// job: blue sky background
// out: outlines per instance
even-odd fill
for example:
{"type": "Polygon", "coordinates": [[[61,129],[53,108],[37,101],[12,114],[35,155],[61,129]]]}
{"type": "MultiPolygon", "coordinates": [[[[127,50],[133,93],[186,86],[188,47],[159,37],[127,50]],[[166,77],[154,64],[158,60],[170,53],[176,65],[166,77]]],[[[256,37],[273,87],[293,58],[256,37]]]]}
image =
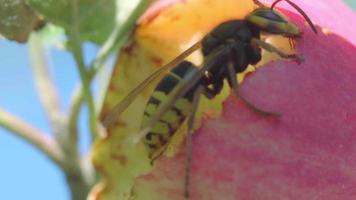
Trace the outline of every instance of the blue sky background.
{"type": "MultiPolygon", "coordinates": [[[[4,130],[0,129],[0,193],[4,199],[10,199],[14,200],[23,199],[36,199],[40,200],[45,199],[62,200],[69,199],[69,195],[61,171],[43,155],[30,145],[4,130]]],[[[0,40],[0,68],[1,72],[0,81],[0,105],[7,110],[21,117],[25,120],[37,127],[45,131],[50,130],[46,120],[34,86],[29,59],[28,50],[26,46],[4,40],[0,40]]],[[[77,79],[72,60],[69,55],[63,52],[54,52],[53,55],[56,72],[58,85],[63,94],[63,99],[68,99],[69,91],[74,86],[73,82],[77,79]]]]}
{"type": "MultiPolygon", "coordinates": [[[[70,199],[67,189],[65,179],[61,171],[42,154],[30,145],[17,137],[0,128],[0,189],[1,199],[17,200],[22,199],[47,200],[65,200],[70,199]]],[[[29,54],[27,46],[4,40],[0,40],[0,106],[10,112],[20,117],[34,126],[48,133],[50,132],[48,124],[44,115],[44,111],[39,100],[32,75],[29,54]]],[[[70,53],[56,49],[52,49],[49,53],[51,54],[54,78],[55,83],[59,90],[62,106],[66,110],[68,110],[72,90],[78,82],[79,77],[73,60],[70,53]]],[[[87,135],[88,129],[86,125],[87,115],[87,110],[83,109],[79,126],[81,134],[80,137],[80,149],[82,153],[88,152],[90,140],[87,135]]],[[[95,46],[88,44],[85,47],[85,58],[93,58],[97,50],[95,46]]]]}
{"type": "MultiPolygon", "coordinates": [[[[42,154],[27,143],[4,130],[0,128],[0,193],[2,198],[14,200],[23,199],[30,199],[43,200],[47,199],[60,200],[64,200],[69,199],[69,195],[64,178],[61,171],[42,154]]],[[[10,112],[22,117],[26,121],[45,132],[49,132],[49,127],[39,100],[34,83],[29,58],[29,54],[27,46],[4,40],[0,40],[0,68],[1,72],[0,81],[0,106],[10,112]]],[[[64,51],[54,49],[50,51],[52,57],[53,72],[56,86],[58,87],[61,97],[61,101],[64,109],[67,110],[72,91],[76,84],[79,78],[72,58],[70,54],[64,51]]],[[[88,130],[85,124],[87,113],[86,109],[83,109],[80,126],[81,136],[81,152],[86,153],[88,150],[89,139],[86,134],[88,130]]],[[[86,45],[86,57],[92,58],[97,49],[92,45],[86,45]]]]}
{"type": "MultiPolygon", "coordinates": [[[[64,176],[61,171],[43,155],[30,145],[4,130],[0,128],[0,189],[1,199],[16,200],[28,199],[39,200],[70,200],[64,176]]],[[[46,120],[34,86],[27,46],[4,40],[0,40],[0,106],[22,118],[33,125],[49,133],[49,128],[46,120]]],[[[78,80],[78,75],[71,55],[66,52],[58,50],[51,50],[53,70],[55,77],[55,82],[59,89],[63,106],[67,110],[71,93],[78,80]]],[[[89,140],[84,133],[81,137],[81,152],[87,152],[89,140]]],[[[87,111],[83,110],[80,128],[82,133],[88,132],[85,125],[87,111]]],[[[93,46],[87,44],[85,50],[87,58],[92,58],[96,50],[93,46]]],[[[356,0],[347,0],[354,9],[356,6],[356,0]]]]}

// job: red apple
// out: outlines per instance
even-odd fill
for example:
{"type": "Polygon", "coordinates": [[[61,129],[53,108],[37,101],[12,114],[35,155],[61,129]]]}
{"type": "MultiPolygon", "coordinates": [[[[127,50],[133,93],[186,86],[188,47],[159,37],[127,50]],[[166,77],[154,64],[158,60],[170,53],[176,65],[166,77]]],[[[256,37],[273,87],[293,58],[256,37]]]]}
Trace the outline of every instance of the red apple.
{"type": "MultiPolygon", "coordinates": [[[[356,47],[356,29],[352,26],[355,13],[346,7],[341,1],[331,0],[327,2],[319,0],[305,2],[294,0],[304,10],[318,27],[319,34],[315,35],[296,11],[287,6],[288,10],[281,10],[292,22],[297,24],[304,33],[302,37],[296,41],[296,52],[303,56],[305,61],[300,64],[285,60],[276,60],[266,64],[245,78],[240,87],[243,96],[260,109],[277,113],[281,116],[265,116],[250,109],[240,100],[231,96],[224,102],[221,116],[217,118],[204,118],[200,127],[193,136],[193,141],[190,192],[192,200],[254,200],[299,199],[312,200],[316,199],[339,200],[356,199],[356,164],[356,47]]],[[[109,134],[108,137],[99,142],[96,151],[111,152],[106,161],[98,159],[101,153],[97,153],[96,166],[105,175],[102,184],[97,187],[92,196],[96,199],[109,199],[121,194],[119,199],[131,196],[131,198],[149,200],[184,199],[184,182],[186,163],[186,154],[183,147],[175,157],[160,157],[151,171],[145,167],[129,175],[121,175],[127,168],[138,168],[139,162],[129,162],[133,159],[120,152],[121,148],[115,149],[113,143],[119,134],[109,134]],[[132,185],[132,180],[122,180],[126,177],[133,178],[142,174],[136,179],[130,194],[128,189],[122,190],[125,181],[132,185]],[[102,150],[109,143],[111,150],[102,150]],[[121,165],[112,164],[120,160],[121,165]],[[126,165],[125,169],[117,167],[126,165]]],[[[159,15],[162,9],[158,9],[149,15],[154,18],[159,15]]],[[[143,34],[138,30],[138,42],[143,34]]],[[[142,41],[141,46],[148,44],[142,41]]]]}

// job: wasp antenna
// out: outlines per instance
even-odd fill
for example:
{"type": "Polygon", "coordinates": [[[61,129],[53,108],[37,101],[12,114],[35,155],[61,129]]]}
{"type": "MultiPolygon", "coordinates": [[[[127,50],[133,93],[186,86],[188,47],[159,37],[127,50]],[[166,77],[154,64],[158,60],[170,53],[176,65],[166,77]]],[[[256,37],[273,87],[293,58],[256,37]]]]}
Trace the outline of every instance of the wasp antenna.
{"type": "Polygon", "coordinates": [[[281,1],[283,0],[277,0],[275,1],[274,1],[270,8],[273,10],[276,4],[280,2],[281,1]]]}
{"type": "Polygon", "coordinates": [[[260,7],[267,7],[265,5],[258,0],[253,0],[254,4],[255,4],[260,7]]]}
{"type": "MultiPolygon", "coordinates": [[[[308,23],[310,27],[311,27],[315,34],[318,34],[318,32],[316,28],[311,20],[303,10],[298,6],[294,3],[289,0],[284,0],[285,1],[298,11],[304,18],[308,23]]],[[[283,0],[277,0],[271,5],[271,9],[273,10],[274,9],[275,5],[281,1],[283,0]]]]}

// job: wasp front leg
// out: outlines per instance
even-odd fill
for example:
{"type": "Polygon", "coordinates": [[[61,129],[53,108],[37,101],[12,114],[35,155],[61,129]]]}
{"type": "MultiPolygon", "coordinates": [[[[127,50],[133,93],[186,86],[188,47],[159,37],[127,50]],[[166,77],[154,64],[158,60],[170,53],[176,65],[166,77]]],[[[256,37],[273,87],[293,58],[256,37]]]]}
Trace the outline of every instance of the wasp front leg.
{"type": "Polygon", "coordinates": [[[210,84],[205,84],[203,93],[208,99],[212,99],[221,92],[222,89],[224,84],[223,81],[223,79],[219,79],[219,80],[214,81],[210,84]]]}
{"type": "Polygon", "coordinates": [[[256,106],[251,103],[241,95],[240,95],[238,86],[238,82],[236,76],[236,72],[232,63],[228,63],[228,77],[228,81],[236,97],[237,96],[239,98],[248,106],[253,110],[261,114],[266,115],[281,116],[279,115],[281,114],[277,113],[266,111],[260,109],[256,106]]]}
{"type": "Polygon", "coordinates": [[[261,40],[254,38],[251,41],[251,45],[254,46],[258,46],[270,52],[275,53],[281,57],[286,59],[290,59],[294,60],[299,64],[300,64],[305,61],[304,60],[302,57],[296,54],[287,54],[270,44],[261,40]]]}

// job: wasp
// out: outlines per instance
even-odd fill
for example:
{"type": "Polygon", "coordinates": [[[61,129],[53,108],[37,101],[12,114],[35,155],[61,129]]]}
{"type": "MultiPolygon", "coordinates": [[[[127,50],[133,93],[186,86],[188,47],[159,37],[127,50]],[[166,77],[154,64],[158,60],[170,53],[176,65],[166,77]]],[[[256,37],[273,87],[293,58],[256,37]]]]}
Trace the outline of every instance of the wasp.
{"type": "MultiPolygon", "coordinates": [[[[146,105],[142,122],[142,128],[139,134],[138,134],[147,148],[148,154],[152,162],[156,159],[164,152],[170,141],[173,135],[185,120],[188,119],[188,129],[186,142],[187,152],[187,163],[185,183],[185,197],[188,198],[189,173],[191,158],[191,138],[194,122],[195,114],[197,109],[200,96],[203,95],[210,99],[213,98],[221,92],[226,79],[234,94],[244,101],[247,105],[256,111],[265,114],[274,114],[259,109],[245,99],[239,94],[238,87],[237,74],[245,71],[248,66],[257,64],[261,59],[261,50],[263,49],[277,54],[281,57],[287,59],[293,59],[300,62],[302,58],[295,54],[287,54],[270,44],[261,39],[261,33],[280,35],[292,39],[301,37],[302,33],[296,25],[289,21],[280,13],[274,9],[275,5],[282,0],[276,0],[269,8],[257,0],[253,0],[258,7],[250,13],[243,19],[239,19],[226,21],[217,26],[200,40],[174,59],[153,73],[143,81],[125,97],[122,101],[118,103],[104,120],[103,125],[108,128],[112,125],[118,117],[129,105],[149,84],[163,73],[166,73],[154,90],[146,105]],[[199,67],[184,59],[200,47],[203,57],[203,62],[199,67]]],[[[315,33],[317,33],[317,29],[302,9],[289,0],[285,0],[303,16],[315,33]]]]}

